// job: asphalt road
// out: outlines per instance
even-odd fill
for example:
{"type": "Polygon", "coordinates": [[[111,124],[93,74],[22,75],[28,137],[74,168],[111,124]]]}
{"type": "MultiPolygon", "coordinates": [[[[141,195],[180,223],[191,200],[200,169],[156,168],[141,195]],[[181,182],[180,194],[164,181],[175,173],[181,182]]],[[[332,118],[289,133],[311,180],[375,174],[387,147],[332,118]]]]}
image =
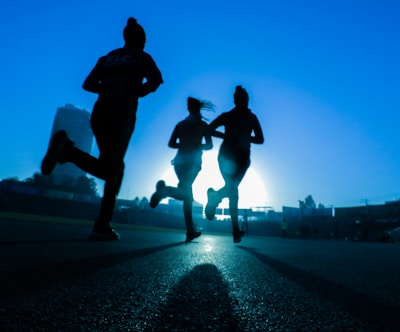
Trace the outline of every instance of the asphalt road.
{"type": "Polygon", "coordinates": [[[206,234],[186,245],[184,232],[135,229],[116,227],[122,236],[119,242],[95,242],[87,240],[91,226],[84,222],[63,222],[49,218],[35,218],[15,219],[2,217],[0,221],[1,228],[0,239],[0,331],[400,331],[400,244],[363,243],[336,241],[302,240],[246,236],[240,244],[234,244],[229,234],[206,234]]]}

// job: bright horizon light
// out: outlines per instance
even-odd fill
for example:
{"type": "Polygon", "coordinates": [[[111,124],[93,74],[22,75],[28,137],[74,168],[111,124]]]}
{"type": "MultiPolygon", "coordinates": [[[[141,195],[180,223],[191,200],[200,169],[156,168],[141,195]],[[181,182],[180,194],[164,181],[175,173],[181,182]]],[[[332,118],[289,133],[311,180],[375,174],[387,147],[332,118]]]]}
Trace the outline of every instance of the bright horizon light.
{"type": "MultiPolygon", "coordinates": [[[[225,184],[219,170],[217,159],[218,151],[207,151],[203,153],[203,158],[202,169],[198,175],[193,185],[194,200],[204,205],[207,203],[207,189],[211,187],[216,190],[221,188],[225,184]]],[[[267,195],[263,180],[261,178],[256,171],[251,165],[239,187],[239,208],[246,208],[267,206],[267,195]]],[[[178,181],[172,165],[164,172],[162,179],[170,186],[177,186],[178,181]]],[[[219,206],[223,208],[228,208],[228,199],[224,199],[219,206]]]]}

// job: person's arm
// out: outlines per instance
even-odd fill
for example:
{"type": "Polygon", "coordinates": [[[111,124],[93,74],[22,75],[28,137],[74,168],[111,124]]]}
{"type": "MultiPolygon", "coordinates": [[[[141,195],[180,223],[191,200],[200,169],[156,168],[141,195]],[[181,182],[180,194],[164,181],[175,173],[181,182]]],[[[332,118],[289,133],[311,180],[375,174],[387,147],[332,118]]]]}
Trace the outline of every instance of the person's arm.
{"type": "Polygon", "coordinates": [[[222,115],[220,115],[210,123],[209,128],[211,136],[212,136],[224,139],[225,138],[225,134],[223,132],[215,130],[219,127],[223,125],[223,120],[222,115]]]}
{"type": "Polygon", "coordinates": [[[172,148],[179,149],[180,145],[179,141],[179,137],[177,128],[176,126],[172,134],[168,143],[168,147],[172,148]]]}
{"type": "Polygon", "coordinates": [[[82,87],[86,91],[99,94],[101,90],[101,71],[103,60],[103,58],[100,58],[94,67],[85,80],[82,87]]]}
{"type": "Polygon", "coordinates": [[[146,68],[146,72],[145,77],[146,81],[143,83],[139,92],[139,97],[143,97],[157,90],[159,86],[163,83],[162,75],[156,64],[150,55],[146,54],[145,53],[146,68]]]}
{"type": "Polygon", "coordinates": [[[253,130],[254,134],[255,135],[251,136],[251,143],[256,144],[263,144],[264,142],[264,137],[262,129],[258,119],[255,115],[254,117],[253,130]]]}
{"type": "Polygon", "coordinates": [[[225,134],[222,132],[215,130],[214,130],[212,134],[213,137],[221,138],[224,139],[225,138],[225,134]]]}
{"type": "Polygon", "coordinates": [[[202,144],[202,149],[205,150],[211,150],[213,147],[212,139],[210,130],[208,125],[205,122],[204,126],[205,130],[203,131],[205,132],[204,135],[205,143],[202,144]]]}

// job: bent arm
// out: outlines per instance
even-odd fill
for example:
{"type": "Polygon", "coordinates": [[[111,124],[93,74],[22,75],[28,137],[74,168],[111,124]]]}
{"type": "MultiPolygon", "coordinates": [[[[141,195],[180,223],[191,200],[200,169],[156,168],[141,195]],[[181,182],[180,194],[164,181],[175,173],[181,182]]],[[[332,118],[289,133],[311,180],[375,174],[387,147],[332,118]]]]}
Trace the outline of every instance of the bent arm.
{"type": "Polygon", "coordinates": [[[211,136],[221,138],[225,138],[225,134],[223,132],[216,130],[218,128],[223,125],[223,121],[221,116],[219,116],[211,122],[209,126],[209,129],[211,136]]]}
{"type": "Polygon", "coordinates": [[[212,136],[215,137],[224,139],[225,138],[225,134],[222,132],[215,130],[212,132],[212,136]]]}
{"type": "Polygon", "coordinates": [[[202,149],[205,150],[211,150],[213,147],[212,138],[209,132],[206,132],[208,133],[204,136],[205,140],[205,142],[206,143],[202,144],[202,149]]]}
{"type": "Polygon", "coordinates": [[[264,142],[264,137],[262,129],[260,124],[257,118],[255,117],[253,128],[254,136],[251,136],[251,143],[258,144],[263,144],[264,142]]]}
{"type": "Polygon", "coordinates": [[[175,128],[172,134],[168,143],[168,147],[172,148],[179,149],[180,145],[179,140],[179,138],[176,127],[175,128]]]}
{"type": "Polygon", "coordinates": [[[159,86],[163,83],[162,75],[156,64],[153,59],[149,56],[148,55],[147,62],[147,72],[145,76],[146,82],[142,84],[141,88],[139,92],[139,97],[143,97],[157,90],[159,86]]]}
{"type": "Polygon", "coordinates": [[[86,78],[82,86],[84,90],[90,92],[99,94],[101,90],[101,72],[102,58],[100,58],[93,69],[92,70],[86,78]]]}

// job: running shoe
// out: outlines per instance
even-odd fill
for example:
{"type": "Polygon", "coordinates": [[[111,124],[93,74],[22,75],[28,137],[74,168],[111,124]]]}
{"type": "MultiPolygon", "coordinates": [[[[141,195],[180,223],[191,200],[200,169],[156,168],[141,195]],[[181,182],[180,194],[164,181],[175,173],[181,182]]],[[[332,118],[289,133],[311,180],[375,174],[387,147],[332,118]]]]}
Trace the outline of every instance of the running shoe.
{"type": "Polygon", "coordinates": [[[60,161],[63,149],[65,145],[68,140],[67,134],[65,130],[60,130],[55,133],[51,138],[46,154],[42,161],[41,166],[41,170],[42,174],[46,175],[50,175],[53,171],[59,161],[60,161]]]}
{"type": "Polygon", "coordinates": [[[186,237],[186,242],[190,242],[196,238],[200,237],[202,233],[199,231],[190,231],[192,232],[187,232],[186,237]]]}
{"type": "Polygon", "coordinates": [[[216,195],[217,192],[212,188],[209,188],[207,192],[207,196],[208,200],[205,209],[205,214],[207,219],[211,221],[212,220],[214,219],[216,213],[216,209],[219,203],[217,198],[216,195]]]}
{"type": "Polygon", "coordinates": [[[233,242],[236,243],[240,243],[245,234],[246,233],[242,230],[238,230],[233,232],[233,242]]]}
{"type": "Polygon", "coordinates": [[[156,192],[151,196],[150,203],[149,203],[151,208],[153,208],[157,207],[160,201],[164,198],[165,198],[165,190],[166,186],[165,181],[161,180],[157,182],[156,187],[156,192]]]}
{"type": "Polygon", "coordinates": [[[113,229],[109,225],[105,226],[96,226],[96,224],[93,228],[92,232],[89,236],[89,239],[93,240],[102,241],[116,241],[120,239],[120,235],[113,229]]]}

